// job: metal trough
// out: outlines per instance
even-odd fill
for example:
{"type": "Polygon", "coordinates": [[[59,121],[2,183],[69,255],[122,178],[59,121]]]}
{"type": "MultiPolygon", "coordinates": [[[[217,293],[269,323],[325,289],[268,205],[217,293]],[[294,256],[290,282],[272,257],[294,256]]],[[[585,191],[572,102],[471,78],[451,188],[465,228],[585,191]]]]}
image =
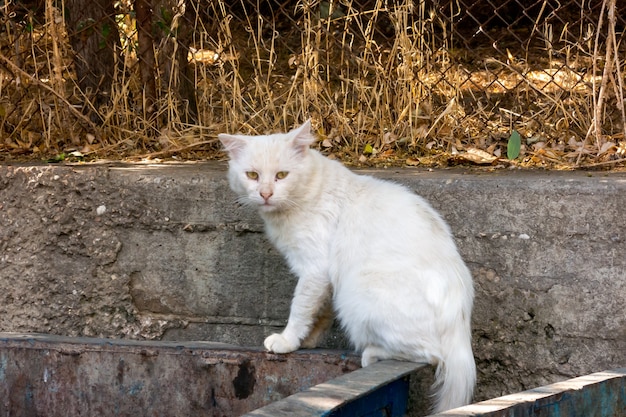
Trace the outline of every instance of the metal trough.
{"type": "MultiPolygon", "coordinates": [[[[134,416],[166,416],[329,417],[422,416],[426,413],[428,386],[432,381],[432,369],[424,365],[406,362],[384,361],[360,370],[358,356],[343,352],[318,350],[300,351],[285,355],[274,355],[261,350],[207,342],[156,342],[62,337],[45,335],[0,333],[0,416],[134,416]]],[[[593,374],[447,411],[436,416],[445,417],[626,417],[626,368],[593,374]]]]}
{"type": "Polygon", "coordinates": [[[251,416],[347,416],[368,415],[403,416],[408,396],[408,375],[423,365],[388,361],[360,370],[360,357],[344,352],[318,350],[300,351],[285,355],[274,355],[261,350],[208,342],[162,342],[60,337],[47,335],[0,333],[0,416],[134,416],[239,416],[247,413],[251,416]]]}
{"type": "Polygon", "coordinates": [[[216,343],[190,342],[157,342],[80,338],[27,334],[0,334],[0,416],[197,416],[237,416],[269,403],[286,397],[298,391],[359,368],[359,358],[346,352],[320,351],[302,351],[288,355],[274,355],[258,350],[216,343]]]}

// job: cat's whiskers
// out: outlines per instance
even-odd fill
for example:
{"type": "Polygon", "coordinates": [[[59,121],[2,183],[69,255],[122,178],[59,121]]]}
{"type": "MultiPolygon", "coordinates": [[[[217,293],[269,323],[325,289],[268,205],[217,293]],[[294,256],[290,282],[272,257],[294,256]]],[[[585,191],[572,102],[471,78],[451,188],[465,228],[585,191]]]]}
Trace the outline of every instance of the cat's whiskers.
{"type": "Polygon", "coordinates": [[[281,205],[286,207],[287,208],[301,208],[300,204],[299,204],[295,201],[291,199],[285,198],[287,199],[281,200],[281,205]]]}
{"type": "MultiPolygon", "coordinates": [[[[299,204],[293,200],[286,198],[274,198],[269,200],[268,206],[280,209],[287,209],[300,208],[299,204]]],[[[256,200],[246,195],[237,197],[233,202],[240,207],[251,208],[256,209],[264,206],[260,200],[256,200]]]]}
{"type": "Polygon", "coordinates": [[[247,196],[239,196],[239,197],[235,199],[235,203],[239,205],[241,207],[250,207],[254,208],[257,207],[258,203],[254,201],[254,200],[247,196]]]}

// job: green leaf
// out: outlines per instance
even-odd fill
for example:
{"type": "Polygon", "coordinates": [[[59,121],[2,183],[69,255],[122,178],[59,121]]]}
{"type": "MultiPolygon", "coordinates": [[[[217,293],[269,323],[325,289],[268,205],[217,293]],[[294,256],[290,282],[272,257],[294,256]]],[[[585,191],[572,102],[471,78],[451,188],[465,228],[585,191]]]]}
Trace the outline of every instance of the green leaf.
{"type": "Polygon", "coordinates": [[[167,8],[163,7],[161,7],[160,13],[163,20],[167,25],[171,24],[173,20],[173,16],[172,11],[167,8]]]}
{"type": "Polygon", "coordinates": [[[56,163],[63,162],[66,158],[66,154],[64,153],[60,153],[49,159],[45,162],[52,163],[56,163]]]}
{"type": "Polygon", "coordinates": [[[366,144],[363,150],[363,154],[366,155],[371,155],[373,152],[373,148],[371,144],[366,144]]]}
{"type": "Polygon", "coordinates": [[[510,160],[516,159],[519,156],[521,148],[521,135],[514,129],[509,138],[507,148],[507,158],[510,160]]]}

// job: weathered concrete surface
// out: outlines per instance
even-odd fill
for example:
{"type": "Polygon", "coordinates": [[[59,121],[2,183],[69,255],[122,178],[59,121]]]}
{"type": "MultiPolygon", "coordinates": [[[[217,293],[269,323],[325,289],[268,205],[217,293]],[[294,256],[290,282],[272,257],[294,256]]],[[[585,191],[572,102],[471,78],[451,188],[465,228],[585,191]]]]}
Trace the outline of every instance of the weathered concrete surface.
{"type": "MultiPolygon", "coordinates": [[[[41,332],[65,335],[176,340],[208,340],[258,346],[266,335],[285,323],[294,282],[278,253],[266,242],[258,216],[237,207],[225,181],[225,164],[206,163],[182,165],[135,166],[0,166],[0,331],[41,332]]],[[[625,174],[536,172],[507,172],[471,175],[458,171],[385,170],[368,172],[404,183],[431,201],[451,225],[463,256],[473,272],[476,283],[476,305],[473,319],[475,355],[479,369],[478,399],[486,399],[598,371],[621,367],[626,363],[626,179],[625,174]]],[[[347,346],[337,328],[325,341],[326,348],[347,346]]]]}

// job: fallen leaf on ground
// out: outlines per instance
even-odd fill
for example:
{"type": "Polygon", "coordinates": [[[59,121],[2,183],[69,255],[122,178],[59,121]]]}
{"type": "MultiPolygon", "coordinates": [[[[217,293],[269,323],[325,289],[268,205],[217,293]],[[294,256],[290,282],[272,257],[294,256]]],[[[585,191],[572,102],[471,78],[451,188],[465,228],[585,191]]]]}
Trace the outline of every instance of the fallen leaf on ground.
{"type": "Polygon", "coordinates": [[[494,162],[494,161],[498,159],[497,157],[486,152],[482,150],[474,148],[469,148],[466,152],[457,154],[456,157],[476,164],[490,164],[494,162]]]}

